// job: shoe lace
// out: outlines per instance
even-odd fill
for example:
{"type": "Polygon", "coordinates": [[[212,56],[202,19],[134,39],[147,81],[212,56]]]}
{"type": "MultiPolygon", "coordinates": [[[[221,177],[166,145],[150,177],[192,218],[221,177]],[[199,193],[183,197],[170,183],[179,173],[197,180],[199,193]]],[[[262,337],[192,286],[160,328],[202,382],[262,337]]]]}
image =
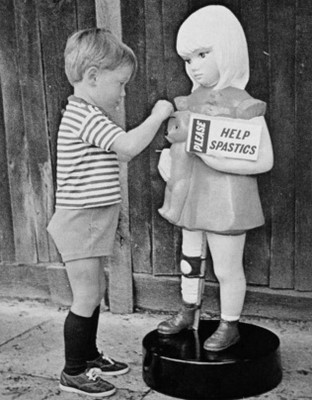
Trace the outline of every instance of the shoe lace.
{"type": "Polygon", "coordinates": [[[101,354],[102,359],[108,362],[112,365],[116,364],[115,363],[110,357],[102,353],[101,354]]]}
{"type": "Polygon", "coordinates": [[[87,376],[89,380],[95,381],[98,378],[101,371],[100,369],[96,368],[92,368],[86,373],[86,377],[87,376]]]}

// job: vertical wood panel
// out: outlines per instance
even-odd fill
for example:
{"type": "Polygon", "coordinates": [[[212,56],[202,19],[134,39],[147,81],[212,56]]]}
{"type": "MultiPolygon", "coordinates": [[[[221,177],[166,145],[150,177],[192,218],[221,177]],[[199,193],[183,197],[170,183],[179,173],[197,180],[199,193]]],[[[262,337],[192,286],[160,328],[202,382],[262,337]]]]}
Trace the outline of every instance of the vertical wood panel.
{"type": "MultiPolygon", "coordinates": [[[[129,313],[133,311],[134,302],[133,295],[130,237],[129,224],[128,182],[127,175],[128,171],[126,163],[121,163],[120,168],[120,177],[122,201],[120,214],[115,243],[114,254],[109,263],[109,304],[111,312],[124,313],[129,313]]],[[[120,1],[112,0],[96,0],[96,12],[97,26],[101,27],[105,27],[109,29],[120,38],[122,37],[121,26],[120,1]]],[[[125,112],[123,104],[119,111],[115,113],[113,117],[116,122],[122,126],[125,126],[125,112]]]]}
{"type": "Polygon", "coordinates": [[[1,75],[0,77],[0,205],[1,203],[0,212],[0,263],[10,262],[14,262],[15,258],[14,237],[12,221],[12,214],[10,190],[8,176],[7,157],[6,153],[7,149],[6,143],[4,118],[1,82],[1,75]]]}
{"type": "Polygon", "coordinates": [[[14,8],[14,2],[0,2],[0,14],[2,18],[0,27],[1,45],[0,70],[2,92],[3,98],[3,114],[6,132],[6,143],[9,181],[12,210],[14,237],[16,253],[16,262],[21,263],[35,263],[38,261],[37,257],[36,234],[34,216],[33,194],[30,176],[29,165],[29,156],[27,139],[25,135],[22,104],[21,97],[21,91],[19,83],[19,74],[17,66],[17,50],[14,8]]]}
{"type": "Polygon", "coordinates": [[[312,119],[312,99],[311,95],[312,91],[312,55],[311,51],[312,33],[312,4],[310,0],[302,0],[297,2],[297,34],[296,57],[296,134],[297,138],[296,155],[296,174],[295,178],[296,190],[296,264],[295,287],[299,290],[312,290],[312,275],[311,260],[312,238],[311,230],[312,226],[312,186],[311,182],[312,164],[312,137],[311,133],[312,119]]]}
{"type": "MultiPolygon", "coordinates": [[[[267,17],[266,0],[255,0],[251,2],[247,0],[242,0],[241,4],[240,21],[245,32],[248,46],[250,63],[250,79],[246,89],[253,97],[269,102],[269,73],[268,56],[267,17]]],[[[249,231],[247,235],[245,254],[246,275],[248,283],[263,285],[267,285],[269,281],[269,264],[270,242],[271,218],[271,195],[270,174],[262,174],[258,178],[260,197],[266,220],[265,226],[249,231]]],[[[268,119],[268,114],[265,119],[268,119]]]]}
{"type": "MultiPolygon", "coordinates": [[[[46,107],[45,117],[48,130],[54,184],[56,185],[56,153],[57,133],[61,118],[61,112],[67,102],[67,98],[72,92],[72,88],[67,80],[64,69],[64,51],[67,39],[70,34],[78,29],[86,27],[95,26],[95,5],[92,6],[89,0],[84,3],[79,1],[71,0],[67,2],[52,2],[48,0],[36,0],[40,31],[40,35],[42,50],[41,56],[42,66],[44,73],[44,92],[46,107]],[[93,17],[93,25],[91,23],[93,17]]],[[[49,236],[50,246],[50,259],[56,261],[55,248],[53,243],[49,236]]]]}
{"type": "Polygon", "coordinates": [[[291,0],[284,0],[277,3],[273,1],[269,1],[269,35],[270,45],[269,49],[270,69],[270,82],[271,94],[269,103],[270,117],[269,122],[273,145],[275,162],[272,172],[272,235],[270,281],[270,288],[294,288],[294,274],[295,212],[295,152],[294,152],[296,140],[295,135],[295,82],[294,78],[295,30],[295,3],[291,0]]]}
{"type": "MultiPolygon", "coordinates": [[[[295,131],[294,118],[295,77],[294,72],[294,40],[295,18],[294,14],[295,2],[288,0],[277,2],[270,0],[256,0],[252,2],[245,0],[225,0],[217,2],[230,8],[239,19],[246,33],[250,59],[250,80],[246,90],[253,96],[267,102],[268,108],[266,118],[272,139],[275,156],[275,165],[273,170],[258,177],[260,194],[266,219],[265,226],[248,232],[245,256],[248,283],[269,286],[273,288],[292,288],[296,274],[296,287],[301,290],[311,290],[311,270],[309,261],[312,246],[310,238],[311,208],[310,204],[311,150],[308,128],[311,119],[310,94],[310,48],[312,27],[310,23],[311,7],[308,1],[298,2],[297,31],[297,107],[297,125],[295,131]],[[296,231],[296,271],[294,272],[295,229],[296,231]],[[296,145],[297,153],[293,151],[296,145]]],[[[207,0],[190,0],[180,3],[159,0],[145,3],[146,7],[147,63],[147,88],[149,104],[164,93],[170,99],[184,91],[188,83],[186,76],[176,57],[173,38],[180,24],[188,14],[204,6],[217,3],[207,0]],[[148,43],[154,39],[154,48],[150,49],[148,43]],[[178,74],[184,75],[184,81],[179,82],[178,74]],[[158,57],[158,68],[154,67],[158,57]]],[[[160,265],[162,246],[162,238],[158,236],[158,229],[163,230],[157,222],[156,209],[163,193],[162,183],[158,181],[155,171],[156,162],[153,158],[152,147],[150,156],[142,166],[151,165],[152,191],[152,206],[152,214],[154,274],[175,274],[178,268],[160,265]],[[161,249],[157,255],[157,248],[161,249]]],[[[162,137],[158,136],[152,146],[167,146],[162,137]]],[[[143,36],[137,35],[141,41],[145,41],[143,25],[143,36]]],[[[208,272],[208,278],[213,280],[213,274],[208,272]]],[[[143,16],[137,13],[137,19],[143,16]]],[[[190,92],[188,87],[184,94],[190,92]]]]}
{"type": "MultiPolygon", "coordinates": [[[[167,144],[165,139],[166,123],[163,123],[156,136],[149,147],[150,155],[151,199],[152,223],[152,262],[154,274],[172,274],[175,269],[176,263],[175,239],[173,232],[175,228],[159,215],[158,210],[162,205],[164,194],[165,184],[160,175],[157,168],[160,152],[167,144]]],[[[150,21],[146,26],[146,66],[147,82],[148,104],[151,109],[158,99],[163,98],[168,99],[167,88],[167,81],[166,76],[168,72],[165,60],[164,29],[164,21],[167,17],[166,12],[171,10],[165,9],[162,2],[153,2],[145,1],[145,20],[150,21]]]]}
{"type": "MultiPolygon", "coordinates": [[[[312,291],[312,271],[311,267],[312,237],[311,173],[312,163],[311,112],[312,72],[311,68],[312,6],[309,0],[297,2],[290,0],[253,0],[224,0],[217,2],[230,8],[240,20],[245,30],[249,48],[251,76],[247,90],[254,96],[268,102],[267,119],[274,146],[275,164],[273,171],[259,177],[260,194],[266,218],[266,226],[249,232],[245,254],[248,282],[259,285],[268,285],[273,288],[291,288],[312,291]],[[296,54],[294,54],[296,32],[296,54]]],[[[57,256],[53,247],[49,248],[45,227],[52,210],[53,194],[51,172],[55,173],[56,137],[63,107],[72,90],[65,76],[63,54],[67,37],[74,30],[95,25],[94,0],[51,1],[47,0],[16,0],[0,3],[1,27],[0,87],[3,102],[0,106],[0,161],[1,165],[0,262],[16,262],[34,264],[41,261],[55,260],[57,256]]],[[[185,73],[183,64],[175,52],[176,31],[188,14],[203,6],[216,3],[209,0],[161,0],[129,2],[121,0],[123,40],[133,48],[139,59],[139,73],[128,89],[127,108],[127,128],[134,127],[147,117],[155,101],[162,96],[171,100],[178,95],[189,93],[190,83],[185,73]]],[[[150,147],[129,164],[129,181],[130,215],[133,267],[136,272],[172,275],[179,273],[177,260],[180,249],[180,229],[169,224],[157,214],[163,200],[164,185],[157,171],[159,154],[154,151],[168,145],[164,137],[165,131],[164,125],[150,147]]],[[[213,279],[213,273],[208,271],[208,279],[213,279]]]]}
{"type": "Polygon", "coordinates": [[[76,0],[77,2],[77,25],[78,29],[92,28],[96,26],[96,19],[95,4],[95,0],[76,0]]]}
{"type": "MultiPolygon", "coordinates": [[[[176,53],[176,40],[177,32],[181,24],[188,14],[189,8],[188,0],[180,1],[178,7],[169,0],[162,0],[159,12],[160,26],[154,25],[150,34],[152,44],[153,36],[161,35],[162,41],[159,55],[153,50],[155,60],[151,59],[151,67],[155,76],[157,76],[157,67],[162,63],[162,75],[159,80],[162,88],[157,98],[163,97],[172,102],[174,97],[189,93],[191,85],[189,80],[186,75],[184,67],[184,63],[176,53]],[[161,59],[157,60],[161,54],[161,59]]],[[[165,139],[166,131],[166,126],[163,126],[156,139],[154,145],[151,150],[153,154],[151,156],[151,170],[154,171],[153,176],[153,199],[155,203],[153,211],[153,233],[154,243],[153,247],[154,261],[153,270],[155,275],[161,274],[168,275],[179,273],[179,262],[181,250],[181,229],[174,226],[160,216],[157,210],[163,205],[164,197],[165,183],[160,176],[157,169],[160,154],[152,151],[162,149],[170,146],[169,142],[165,139]]]]}
{"type": "Polygon", "coordinates": [[[236,16],[236,17],[240,18],[240,6],[241,0],[222,0],[218,1],[210,0],[189,0],[189,6],[190,4],[189,10],[189,14],[203,7],[211,5],[221,5],[226,7],[230,9],[236,16]]]}
{"type": "Polygon", "coordinates": [[[46,116],[49,132],[51,155],[53,166],[54,179],[55,181],[56,161],[56,151],[57,133],[61,118],[61,111],[65,106],[67,101],[67,97],[72,93],[72,89],[67,80],[64,70],[64,59],[63,55],[67,38],[74,31],[78,28],[77,24],[76,15],[77,11],[74,0],[63,2],[52,2],[48,0],[36,0],[40,27],[40,33],[42,48],[42,60],[44,72],[45,97],[46,105],[46,116]]]}
{"type": "MultiPolygon", "coordinates": [[[[165,126],[163,123],[148,149],[150,154],[150,162],[149,167],[151,183],[151,228],[152,250],[152,265],[154,274],[160,271],[172,270],[174,266],[174,255],[172,251],[172,229],[158,214],[157,210],[161,207],[165,183],[161,179],[157,170],[158,153],[164,146],[165,141],[164,137],[165,131],[165,126]]],[[[162,1],[152,2],[145,0],[145,21],[150,21],[146,25],[146,77],[147,99],[149,108],[152,108],[155,103],[158,99],[167,97],[166,88],[164,57],[164,45],[163,28],[162,1]]]]}
{"type": "Polygon", "coordinates": [[[26,2],[22,0],[15,0],[15,7],[17,40],[17,61],[19,69],[25,130],[25,137],[27,141],[27,149],[29,153],[29,170],[34,211],[35,235],[39,263],[49,261],[49,240],[46,228],[48,221],[53,209],[54,192],[48,138],[48,130],[45,118],[46,112],[44,98],[44,94],[43,75],[41,61],[40,38],[37,14],[34,0],[29,0],[26,2]]]}
{"type": "MultiPolygon", "coordinates": [[[[131,244],[133,270],[135,272],[152,273],[152,253],[151,232],[152,228],[151,213],[151,193],[150,162],[150,153],[148,148],[130,162],[128,166],[129,176],[129,188],[130,220],[131,244]]],[[[128,130],[138,125],[147,117],[150,110],[147,103],[146,72],[145,14],[145,7],[144,0],[139,0],[130,4],[128,1],[122,0],[121,5],[122,26],[123,40],[126,43],[133,49],[138,59],[139,69],[136,77],[128,86],[127,90],[126,113],[126,127],[128,130]]]]}
{"type": "Polygon", "coordinates": [[[75,0],[52,2],[48,0],[36,0],[40,27],[40,31],[42,47],[42,60],[44,71],[45,97],[47,106],[46,118],[49,130],[51,154],[53,165],[54,181],[55,177],[56,145],[58,128],[61,118],[61,111],[66,106],[67,98],[73,90],[66,78],[64,67],[64,50],[68,36],[76,30],[96,26],[95,11],[95,7],[94,0],[75,0]]]}
{"type": "Polygon", "coordinates": [[[6,251],[2,251],[1,260],[29,264],[59,260],[59,256],[46,231],[46,226],[53,211],[54,193],[51,163],[51,158],[55,169],[56,151],[56,136],[61,113],[61,107],[71,90],[64,74],[63,52],[67,36],[78,27],[95,21],[94,0],[82,1],[55,2],[32,0],[17,0],[0,4],[1,26],[1,59],[0,64],[3,119],[6,139],[2,134],[1,163],[6,162],[8,167],[4,170],[0,181],[4,188],[10,186],[10,193],[1,190],[1,195],[7,198],[2,203],[6,208],[5,216],[1,216],[1,234],[6,251]],[[13,261],[14,246],[16,250],[16,256],[13,261]]]}

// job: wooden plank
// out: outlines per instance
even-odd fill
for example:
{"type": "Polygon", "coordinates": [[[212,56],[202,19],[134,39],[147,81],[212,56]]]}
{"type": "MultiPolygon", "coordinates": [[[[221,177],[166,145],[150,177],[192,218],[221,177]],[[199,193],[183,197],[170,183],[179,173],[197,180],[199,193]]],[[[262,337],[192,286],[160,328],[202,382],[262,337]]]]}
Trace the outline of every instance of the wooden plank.
{"type": "Polygon", "coordinates": [[[61,118],[61,111],[66,105],[68,96],[72,93],[72,89],[67,80],[64,69],[64,59],[63,54],[68,36],[77,29],[76,8],[76,1],[62,2],[52,2],[48,0],[37,0],[37,10],[40,27],[40,34],[42,45],[42,60],[44,72],[45,96],[45,101],[47,106],[46,115],[49,132],[51,154],[53,175],[55,182],[56,160],[56,145],[58,129],[61,118]]]}
{"type": "Polygon", "coordinates": [[[197,10],[206,6],[213,5],[216,3],[212,0],[189,0],[189,15],[197,10]]]}
{"type": "MultiPolygon", "coordinates": [[[[128,180],[128,169],[126,163],[121,163],[120,170],[120,178],[122,201],[121,209],[115,244],[114,256],[109,263],[109,304],[111,312],[116,313],[129,313],[133,312],[133,288],[132,277],[131,254],[131,245],[129,225],[128,180]]],[[[121,38],[121,26],[120,3],[115,0],[98,0],[96,3],[96,18],[98,27],[105,27],[111,30],[116,35],[121,38]]],[[[122,110],[114,115],[114,120],[122,126],[125,127],[125,112],[123,103],[122,110]]]]}
{"type": "MultiPolygon", "coordinates": [[[[92,28],[96,26],[96,22],[95,1],[93,0],[77,0],[77,21],[78,29],[92,28]]],[[[107,0],[103,0],[104,3],[107,0]]],[[[117,0],[115,3],[118,4],[117,0]]]]}
{"type": "Polygon", "coordinates": [[[294,281],[295,223],[294,219],[295,201],[294,179],[295,173],[295,154],[293,150],[296,146],[295,125],[295,83],[294,76],[295,70],[294,57],[290,56],[295,53],[295,3],[291,0],[284,0],[278,4],[271,0],[268,4],[269,38],[270,82],[270,100],[269,104],[270,116],[269,125],[274,151],[275,163],[271,174],[272,184],[272,230],[271,253],[270,288],[294,288],[294,281]]]}
{"type": "Polygon", "coordinates": [[[295,170],[296,196],[296,251],[295,288],[299,290],[312,290],[312,275],[311,260],[312,238],[311,230],[312,222],[312,187],[311,183],[312,163],[312,139],[311,132],[312,116],[311,112],[312,102],[311,98],[312,86],[312,56],[311,52],[312,30],[312,3],[308,0],[303,0],[297,3],[296,17],[297,25],[296,33],[297,39],[295,56],[296,62],[296,134],[297,138],[296,149],[296,166],[295,170]]]}
{"type": "Polygon", "coordinates": [[[43,74],[41,62],[41,53],[40,38],[38,22],[38,17],[36,12],[35,1],[31,0],[26,3],[22,0],[15,0],[15,9],[17,40],[17,59],[21,86],[22,104],[24,117],[25,131],[25,136],[27,139],[27,149],[29,153],[29,169],[32,191],[32,199],[34,208],[35,238],[37,246],[38,262],[46,262],[50,260],[49,251],[49,240],[46,228],[51,214],[53,210],[54,194],[50,154],[47,122],[44,117],[46,113],[44,98],[43,74]],[[39,115],[44,118],[38,118],[39,115]]]}
{"type": "MultiPolygon", "coordinates": [[[[67,97],[72,93],[72,89],[67,80],[64,70],[64,61],[63,54],[67,38],[71,33],[77,29],[76,11],[75,2],[52,2],[47,0],[37,1],[37,11],[39,22],[42,51],[41,55],[42,67],[44,71],[44,86],[45,88],[44,99],[46,106],[46,112],[45,116],[48,129],[54,187],[56,187],[56,148],[58,127],[61,119],[61,111],[65,106],[67,101],[67,97]]],[[[56,252],[53,241],[49,237],[50,253],[50,260],[57,262],[60,260],[56,252]]]]}
{"type": "MultiPolygon", "coordinates": [[[[174,255],[172,251],[172,227],[163,219],[159,216],[157,211],[162,205],[165,184],[160,177],[157,168],[157,161],[161,150],[164,146],[165,125],[163,123],[156,136],[149,147],[150,155],[150,162],[149,166],[151,183],[151,200],[150,204],[151,216],[152,259],[152,266],[154,274],[163,270],[170,271],[174,265],[174,255]]],[[[162,1],[152,2],[147,1],[145,3],[145,17],[146,57],[146,82],[148,106],[151,108],[159,98],[166,98],[165,72],[164,59],[164,46],[162,30],[162,1]],[[155,37],[159,38],[155,41],[155,37]]]]}
{"type": "MultiPolygon", "coordinates": [[[[278,315],[279,320],[312,321],[312,293],[300,293],[289,290],[274,290],[267,288],[248,286],[247,289],[246,299],[242,317],[253,317],[276,318],[278,315]]],[[[181,307],[180,280],[176,277],[153,277],[148,274],[134,274],[134,282],[136,297],[136,307],[140,309],[165,312],[175,312],[181,307]]],[[[202,312],[204,318],[219,317],[219,291],[217,283],[206,283],[204,290],[202,312]]]]}
{"type": "MultiPolygon", "coordinates": [[[[162,205],[164,197],[165,183],[160,176],[157,166],[159,159],[160,151],[167,145],[165,137],[166,129],[166,122],[162,124],[159,131],[149,147],[150,153],[151,204],[150,204],[152,216],[152,262],[154,274],[173,274],[177,265],[177,257],[180,250],[176,245],[177,241],[174,235],[175,230],[173,225],[169,223],[159,215],[158,210],[162,205]]],[[[165,59],[164,45],[164,22],[166,18],[170,18],[170,11],[172,11],[172,6],[166,6],[165,2],[153,2],[145,1],[145,8],[146,34],[146,71],[147,77],[146,84],[148,96],[148,104],[151,109],[157,100],[161,98],[168,99],[167,88],[167,83],[170,79],[170,71],[167,70],[168,64],[165,59]],[[159,38],[155,42],[155,37],[159,38]]]]}
{"type": "MultiPolygon", "coordinates": [[[[178,29],[189,13],[189,5],[187,0],[180,1],[178,6],[169,0],[162,0],[160,34],[163,36],[161,54],[164,67],[164,73],[161,79],[164,83],[165,87],[165,98],[172,102],[176,96],[190,94],[191,83],[185,72],[185,68],[183,60],[179,57],[176,51],[176,40],[178,29]]],[[[153,201],[154,206],[153,215],[154,219],[153,228],[155,242],[154,247],[153,271],[155,275],[170,275],[180,273],[181,243],[181,229],[171,224],[159,216],[158,209],[163,205],[165,185],[156,168],[158,164],[160,154],[155,151],[152,155],[151,169],[154,170],[153,201]]],[[[170,147],[170,143],[165,139],[162,130],[156,139],[155,150],[170,147]]],[[[157,61],[157,56],[155,53],[155,66],[160,65],[157,61]]],[[[166,135],[166,126],[164,133],[166,135]]]]}
{"type": "MultiPolygon", "coordinates": [[[[111,258],[109,262],[109,288],[108,292],[109,296],[109,303],[110,311],[114,313],[124,314],[127,313],[132,313],[134,308],[134,301],[133,286],[131,262],[130,242],[129,219],[127,211],[124,207],[120,215],[120,217],[116,237],[114,251],[114,257],[111,258]]],[[[126,194],[122,189],[122,195],[126,194]]]]}
{"type": "Polygon", "coordinates": [[[15,256],[14,235],[12,221],[11,199],[8,175],[8,171],[6,150],[6,136],[3,111],[1,80],[0,81],[0,202],[1,206],[0,219],[0,263],[13,262],[15,261],[15,256]]]}
{"type": "Polygon", "coordinates": [[[45,265],[38,264],[26,265],[6,264],[8,265],[0,265],[0,289],[1,297],[8,298],[17,298],[23,300],[28,299],[48,301],[50,300],[50,295],[49,284],[45,265]]]}
{"type": "MultiPolygon", "coordinates": [[[[245,32],[249,50],[250,68],[250,79],[246,89],[252,96],[267,102],[269,101],[269,66],[267,53],[268,47],[267,26],[266,17],[267,13],[265,0],[256,0],[252,2],[245,0],[241,1],[240,21],[245,32]]],[[[264,285],[268,285],[269,281],[269,264],[270,244],[271,194],[270,173],[259,175],[258,179],[260,196],[266,220],[266,226],[252,230],[247,233],[245,253],[245,261],[247,281],[253,284],[264,285]]]]}
{"type": "Polygon", "coordinates": [[[211,5],[220,5],[224,6],[228,8],[239,18],[240,14],[240,0],[220,0],[217,2],[213,0],[189,0],[190,7],[189,8],[189,12],[192,13],[197,10],[203,7],[211,5]]]}
{"type": "MultiPolygon", "coordinates": [[[[152,269],[151,250],[152,252],[151,233],[151,199],[150,160],[150,153],[148,148],[128,164],[129,177],[129,191],[130,219],[132,264],[134,271],[139,272],[151,273],[152,269]]],[[[140,0],[133,2],[121,1],[122,38],[124,42],[132,48],[138,58],[139,70],[134,80],[128,84],[126,103],[126,127],[128,130],[140,124],[148,115],[150,110],[147,104],[146,77],[145,54],[146,54],[145,31],[145,7],[144,0],[140,0]]]]}
{"type": "Polygon", "coordinates": [[[27,140],[25,136],[21,95],[21,90],[18,79],[19,75],[17,67],[17,50],[14,9],[14,3],[7,2],[0,4],[0,14],[2,18],[0,27],[1,45],[0,73],[1,77],[3,102],[3,113],[6,132],[6,142],[8,171],[12,209],[14,236],[17,263],[37,263],[37,247],[35,230],[33,195],[29,172],[29,157],[27,140]]]}
{"type": "Polygon", "coordinates": [[[178,55],[176,51],[176,42],[178,30],[183,22],[189,14],[189,5],[187,0],[180,1],[178,6],[169,0],[162,0],[162,28],[164,52],[165,79],[166,87],[166,93],[169,101],[173,101],[174,97],[189,94],[191,90],[191,82],[185,71],[185,63],[178,55]]]}

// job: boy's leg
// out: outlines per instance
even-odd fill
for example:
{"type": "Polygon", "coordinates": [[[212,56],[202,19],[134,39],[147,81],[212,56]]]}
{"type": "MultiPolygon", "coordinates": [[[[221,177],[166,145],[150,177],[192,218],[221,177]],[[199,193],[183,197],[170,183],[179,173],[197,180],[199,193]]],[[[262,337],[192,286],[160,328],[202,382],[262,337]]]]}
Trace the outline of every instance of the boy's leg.
{"type": "Polygon", "coordinates": [[[89,344],[87,354],[87,360],[91,360],[95,359],[100,356],[100,354],[97,347],[97,334],[99,321],[100,309],[100,305],[98,305],[95,309],[92,316],[90,321],[91,325],[91,327],[89,339],[89,344]]]}
{"type": "MultiPolygon", "coordinates": [[[[95,265],[96,263],[99,267],[95,269],[99,272],[95,272],[96,282],[91,285],[94,295],[93,302],[97,304],[92,314],[88,319],[89,323],[88,338],[86,338],[85,353],[85,362],[88,368],[96,368],[100,369],[103,375],[120,375],[129,371],[128,365],[122,362],[117,361],[99,352],[97,346],[97,335],[100,311],[100,303],[104,296],[106,285],[106,281],[104,269],[103,259],[91,259],[95,265]],[[97,291],[98,296],[95,295],[97,291]]],[[[93,304],[90,301],[90,306],[93,304]]],[[[91,280],[93,282],[93,276],[91,280]]]]}
{"type": "Polygon", "coordinates": [[[86,317],[92,317],[95,308],[100,304],[103,294],[101,293],[100,278],[102,271],[101,258],[90,258],[71,261],[66,263],[66,269],[73,295],[73,302],[71,308],[72,312],[78,315],[86,317]]]}
{"type": "Polygon", "coordinates": [[[66,263],[66,268],[73,294],[73,303],[64,324],[65,356],[65,367],[61,374],[60,383],[60,388],[65,391],[76,393],[85,394],[95,397],[102,397],[109,396],[116,392],[116,388],[110,383],[105,381],[98,376],[98,370],[87,365],[87,357],[89,349],[90,336],[92,333],[92,318],[95,310],[101,299],[99,280],[100,263],[98,258],[89,258],[85,259],[77,260],[66,263]]]}
{"type": "Polygon", "coordinates": [[[214,271],[220,285],[220,295],[221,321],[218,329],[212,336],[205,341],[204,348],[210,351],[220,351],[225,349],[236,343],[239,339],[238,322],[243,308],[246,290],[246,282],[243,264],[243,256],[246,234],[238,235],[220,235],[207,233],[208,242],[213,262],[214,271]]]}
{"type": "MultiPolygon", "coordinates": [[[[100,354],[97,347],[97,335],[99,319],[100,311],[100,302],[99,304],[95,309],[92,315],[91,326],[92,324],[91,331],[89,342],[89,348],[88,353],[87,360],[93,360],[99,357],[101,355],[100,354]]],[[[101,258],[101,267],[99,271],[99,293],[101,294],[102,292],[101,300],[103,299],[107,285],[106,284],[106,280],[104,266],[104,260],[105,259],[101,258]]]]}
{"type": "Polygon", "coordinates": [[[93,320],[92,316],[100,301],[99,282],[100,266],[98,257],[67,262],[66,268],[73,295],[73,303],[64,324],[65,354],[65,366],[64,370],[66,374],[72,375],[76,375],[84,371],[87,367],[87,362],[90,337],[94,328],[92,324],[93,320]]]}

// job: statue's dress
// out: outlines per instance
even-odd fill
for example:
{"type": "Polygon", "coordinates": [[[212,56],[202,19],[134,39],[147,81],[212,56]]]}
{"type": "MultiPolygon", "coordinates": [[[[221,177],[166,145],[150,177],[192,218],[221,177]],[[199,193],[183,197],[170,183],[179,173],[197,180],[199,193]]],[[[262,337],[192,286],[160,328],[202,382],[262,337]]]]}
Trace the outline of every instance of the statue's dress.
{"type": "MultiPolygon", "coordinates": [[[[185,142],[177,141],[172,143],[170,150],[171,164],[170,177],[166,186],[164,202],[159,212],[163,217],[173,224],[189,230],[200,230],[216,232],[222,234],[233,234],[260,226],[264,224],[264,218],[258,191],[257,178],[252,175],[242,175],[226,173],[215,170],[206,165],[197,155],[185,152],[185,142]]],[[[207,90],[199,88],[189,96],[176,98],[175,101],[178,111],[189,111],[212,116],[223,116],[232,118],[249,119],[265,114],[265,103],[252,98],[246,91],[234,88],[229,88],[218,91],[207,90]]]]}

